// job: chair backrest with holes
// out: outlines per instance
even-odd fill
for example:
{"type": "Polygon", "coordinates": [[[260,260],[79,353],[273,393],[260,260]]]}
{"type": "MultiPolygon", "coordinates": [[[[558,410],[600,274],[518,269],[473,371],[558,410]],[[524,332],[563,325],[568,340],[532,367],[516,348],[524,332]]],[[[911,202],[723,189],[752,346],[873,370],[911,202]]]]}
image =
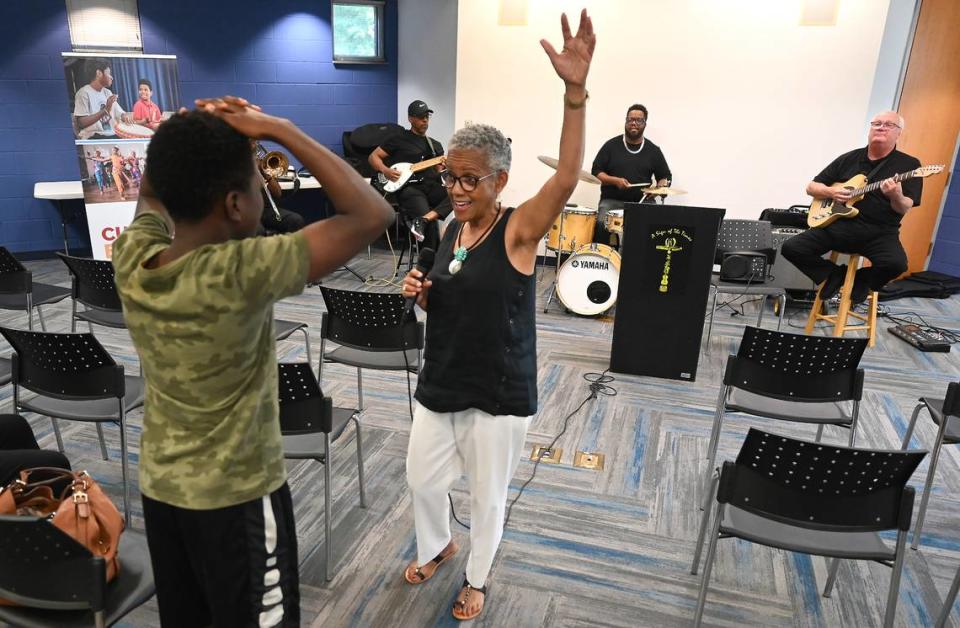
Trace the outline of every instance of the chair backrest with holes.
{"type": "Polygon", "coordinates": [[[42,517],[0,516],[0,574],[0,598],[11,599],[25,605],[40,608],[78,609],[89,608],[97,612],[103,609],[106,586],[106,564],[103,558],[92,556],[89,550],[42,517]]]}
{"type": "Polygon", "coordinates": [[[12,358],[12,378],[14,384],[43,395],[64,399],[123,398],[125,386],[123,367],[117,364],[91,333],[65,334],[27,331],[0,327],[0,333],[9,343],[15,352],[12,358]]]}
{"type": "Polygon", "coordinates": [[[747,326],[737,354],[728,359],[724,379],[725,384],[763,395],[786,400],[817,402],[858,400],[862,397],[863,371],[858,366],[868,342],[866,338],[839,338],[787,333],[747,326]]]}
{"type": "Polygon", "coordinates": [[[282,434],[286,435],[305,434],[321,432],[328,433],[332,430],[332,399],[323,395],[318,382],[309,364],[305,363],[279,363],[278,368],[280,424],[282,434]]]}
{"type": "Polygon", "coordinates": [[[773,241],[771,223],[768,221],[740,219],[724,219],[721,224],[715,256],[715,263],[720,263],[723,253],[742,251],[752,251],[764,253],[768,259],[768,264],[772,266],[776,256],[776,248],[773,241]]]}
{"type": "Polygon", "coordinates": [[[114,280],[114,269],[111,261],[89,259],[70,256],[57,252],[58,257],[67,265],[71,273],[73,281],[73,298],[86,306],[113,311],[122,311],[122,306],[114,280]]]}
{"type": "Polygon", "coordinates": [[[322,319],[321,337],[331,339],[339,344],[371,351],[397,351],[402,348],[409,349],[423,348],[424,338],[424,325],[411,318],[402,323],[405,303],[404,297],[399,293],[362,292],[341,290],[320,286],[327,310],[322,319]]]}
{"type": "Polygon", "coordinates": [[[748,433],[735,463],[725,462],[718,491],[718,500],[766,517],[796,525],[820,530],[872,531],[909,528],[914,492],[906,483],[927,452],[856,449],[794,439],[751,428],[748,433]]]}
{"type": "Polygon", "coordinates": [[[0,294],[16,294],[32,292],[32,274],[4,247],[0,246],[0,294]]]}

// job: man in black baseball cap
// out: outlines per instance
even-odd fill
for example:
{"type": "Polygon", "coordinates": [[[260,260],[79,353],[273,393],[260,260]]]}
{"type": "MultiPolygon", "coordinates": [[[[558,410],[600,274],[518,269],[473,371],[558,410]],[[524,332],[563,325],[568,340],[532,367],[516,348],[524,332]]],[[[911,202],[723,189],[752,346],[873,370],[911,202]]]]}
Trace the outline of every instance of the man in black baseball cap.
{"type": "Polygon", "coordinates": [[[414,100],[408,107],[408,116],[421,119],[429,115],[434,113],[423,100],[414,100]]]}
{"type": "MultiPolygon", "coordinates": [[[[371,153],[368,160],[372,168],[391,181],[399,180],[409,166],[444,154],[443,146],[437,141],[427,136],[430,117],[434,112],[423,100],[415,100],[408,105],[408,118],[410,129],[393,135],[371,153]],[[394,164],[407,164],[407,166],[393,168],[394,164]]],[[[446,189],[440,184],[439,175],[442,165],[422,170],[414,174],[395,194],[401,212],[412,220],[411,231],[424,246],[436,249],[439,243],[439,221],[446,217],[452,209],[446,189]]]]}

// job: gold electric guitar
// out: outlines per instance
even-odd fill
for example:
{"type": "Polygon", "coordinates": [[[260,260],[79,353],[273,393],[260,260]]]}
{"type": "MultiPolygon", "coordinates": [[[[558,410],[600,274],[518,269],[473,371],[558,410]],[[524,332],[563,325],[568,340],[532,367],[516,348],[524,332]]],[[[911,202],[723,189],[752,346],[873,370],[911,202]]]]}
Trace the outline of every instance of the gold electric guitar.
{"type": "MultiPolygon", "coordinates": [[[[859,210],[853,206],[858,202],[868,193],[880,187],[882,180],[867,184],[866,175],[858,174],[847,181],[830,185],[832,189],[844,188],[850,191],[851,199],[844,204],[832,199],[824,199],[812,198],[807,221],[809,227],[813,228],[826,226],[840,218],[851,218],[859,215],[859,210]]],[[[898,182],[917,177],[926,177],[941,173],[944,169],[944,165],[928,165],[891,177],[894,181],[898,182]]]]}

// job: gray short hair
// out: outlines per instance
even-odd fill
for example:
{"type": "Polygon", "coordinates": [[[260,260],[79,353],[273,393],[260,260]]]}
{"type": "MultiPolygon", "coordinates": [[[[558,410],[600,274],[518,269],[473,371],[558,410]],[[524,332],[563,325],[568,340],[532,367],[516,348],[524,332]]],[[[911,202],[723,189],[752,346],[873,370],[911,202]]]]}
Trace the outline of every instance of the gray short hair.
{"type": "Polygon", "coordinates": [[[509,172],[512,157],[510,141],[499,130],[492,126],[484,124],[469,124],[454,133],[450,140],[449,150],[478,150],[485,153],[489,167],[497,171],[509,172]]]}

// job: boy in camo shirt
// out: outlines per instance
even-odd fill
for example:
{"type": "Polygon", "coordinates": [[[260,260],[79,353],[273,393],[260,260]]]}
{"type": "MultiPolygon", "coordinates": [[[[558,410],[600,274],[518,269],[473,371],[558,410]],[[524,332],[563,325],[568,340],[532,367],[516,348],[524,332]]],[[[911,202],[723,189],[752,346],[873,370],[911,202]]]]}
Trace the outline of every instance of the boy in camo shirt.
{"type": "Polygon", "coordinates": [[[278,420],[278,388],[272,305],[340,266],[382,233],[393,220],[393,211],[355,171],[288,121],[268,115],[239,98],[196,101],[200,110],[177,115],[158,128],[148,150],[148,166],[134,220],[113,246],[113,261],[126,322],[142,362],[146,391],[139,478],[162,626],[299,626],[297,543],[278,420]],[[262,210],[262,183],[248,139],[274,140],[287,148],[318,178],[338,214],[293,234],[253,239],[262,210]]]}

